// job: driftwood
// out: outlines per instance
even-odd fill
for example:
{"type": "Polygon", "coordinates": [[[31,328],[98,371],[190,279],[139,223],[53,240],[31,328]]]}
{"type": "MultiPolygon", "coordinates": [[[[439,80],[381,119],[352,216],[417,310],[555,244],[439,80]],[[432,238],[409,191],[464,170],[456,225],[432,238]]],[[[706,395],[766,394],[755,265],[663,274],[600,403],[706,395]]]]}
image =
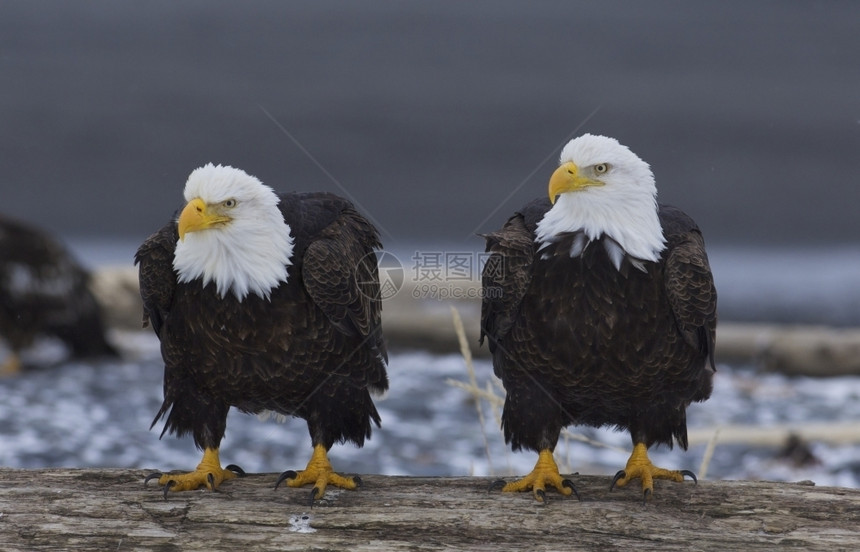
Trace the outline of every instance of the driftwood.
{"type": "Polygon", "coordinates": [[[729,425],[704,428],[688,428],[688,441],[691,446],[710,443],[713,439],[715,444],[739,444],[762,447],[784,447],[790,439],[797,438],[804,442],[819,442],[838,446],[860,443],[860,424],[853,419],[843,421],[813,422],[806,421],[793,423],[772,424],[761,426],[739,425],[729,425]]]}
{"type": "Polygon", "coordinates": [[[609,477],[571,476],[583,500],[562,497],[551,490],[546,506],[536,502],[530,493],[506,494],[488,491],[489,478],[430,478],[363,476],[364,484],[358,491],[328,490],[323,500],[309,508],[309,489],[272,489],[277,474],[251,475],[225,482],[218,492],[200,491],[170,494],[166,501],[156,486],[143,487],[144,470],[0,470],[0,549],[7,551],[58,550],[128,551],[133,550],[268,550],[333,550],[368,551],[417,550],[612,550],[763,550],[783,546],[806,550],[844,550],[860,548],[860,490],[765,482],[656,482],[654,498],[643,504],[640,490],[629,487],[609,492],[609,477]]]}
{"type": "Polygon", "coordinates": [[[860,328],[834,328],[815,326],[785,326],[758,324],[725,324],[718,328],[717,352],[722,360],[736,360],[754,363],[763,370],[792,375],[831,376],[860,375],[860,328]]]}

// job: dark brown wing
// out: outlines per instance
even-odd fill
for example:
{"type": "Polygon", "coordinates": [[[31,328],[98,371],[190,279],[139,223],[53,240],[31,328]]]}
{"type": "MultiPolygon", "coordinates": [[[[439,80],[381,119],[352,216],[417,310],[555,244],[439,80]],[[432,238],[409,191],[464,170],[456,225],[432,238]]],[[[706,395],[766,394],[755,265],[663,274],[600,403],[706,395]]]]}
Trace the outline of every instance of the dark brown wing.
{"type": "MultiPolygon", "coordinates": [[[[521,302],[531,281],[535,247],[534,221],[540,219],[549,207],[549,201],[534,201],[508,220],[501,230],[485,235],[487,244],[486,251],[491,254],[487,260],[482,273],[482,289],[481,344],[487,338],[490,351],[495,355],[499,342],[514,326],[521,302]]],[[[503,363],[494,363],[497,376],[502,377],[499,372],[503,363]]]]}
{"type": "Polygon", "coordinates": [[[660,214],[668,249],[664,256],[666,260],[664,276],[667,295],[679,329],[684,337],[685,341],[708,357],[712,368],[714,368],[714,352],[717,315],[716,311],[717,295],[702,235],[695,223],[681,211],[673,207],[661,206],[660,214]]]}
{"type": "Polygon", "coordinates": [[[175,223],[170,222],[144,241],[135,254],[135,264],[139,265],[139,276],[140,292],[144,309],[143,326],[151,324],[156,334],[161,338],[161,329],[164,321],[168,315],[176,285],[176,274],[173,268],[173,257],[178,235],[175,223]]]}
{"type": "Polygon", "coordinates": [[[376,230],[361,216],[351,208],[346,209],[309,244],[304,254],[302,264],[302,276],[305,288],[311,298],[338,330],[347,335],[361,337],[387,361],[387,354],[382,337],[381,322],[381,299],[376,257],[374,248],[379,246],[376,230]]]}

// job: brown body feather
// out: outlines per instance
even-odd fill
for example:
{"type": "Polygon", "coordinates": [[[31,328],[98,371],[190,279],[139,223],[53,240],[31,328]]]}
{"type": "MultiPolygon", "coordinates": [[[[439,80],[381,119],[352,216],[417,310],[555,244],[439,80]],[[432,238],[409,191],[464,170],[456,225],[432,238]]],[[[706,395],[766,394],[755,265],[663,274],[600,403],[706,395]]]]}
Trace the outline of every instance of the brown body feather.
{"type": "Polygon", "coordinates": [[[371,433],[371,423],[379,424],[379,417],[369,393],[387,390],[386,351],[381,332],[379,290],[374,248],[380,247],[376,230],[344,199],[325,193],[281,193],[280,209],[295,241],[287,282],[272,290],[270,301],[251,293],[240,302],[231,292],[220,298],[213,283],[203,286],[201,279],[179,284],[171,263],[178,236],[175,223],[170,223],[146,240],[136,254],[146,317],[160,338],[165,365],[164,402],[154,422],[166,415],[165,433],[192,434],[198,448],[218,448],[223,435],[228,411],[231,406],[252,414],[267,410],[306,419],[313,443],[330,448],[334,442],[352,441],[360,446],[371,433]]]}
{"type": "Polygon", "coordinates": [[[515,450],[522,448],[538,451],[555,447],[561,429],[567,425],[612,426],[629,430],[635,442],[687,445],[686,408],[692,401],[704,401],[711,394],[716,316],[716,294],[701,234],[693,221],[678,209],[661,205],[659,215],[667,245],[658,263],[625,258],[618,269],[611,261],[601,239],[588,243],[580,232],[563,235],[541,250],[535,242],[535,227],[551,206],[548,200],[535,200],[511,218],[501,230],[486,236],[490,256],[483,275],[482,339],[487,339],[492,354],[495,372],[503,381],[507,394],[502,420],[505,437],[515,450]],[[572,257],[570,253],[584,247],[582,254],[572,257]]]}

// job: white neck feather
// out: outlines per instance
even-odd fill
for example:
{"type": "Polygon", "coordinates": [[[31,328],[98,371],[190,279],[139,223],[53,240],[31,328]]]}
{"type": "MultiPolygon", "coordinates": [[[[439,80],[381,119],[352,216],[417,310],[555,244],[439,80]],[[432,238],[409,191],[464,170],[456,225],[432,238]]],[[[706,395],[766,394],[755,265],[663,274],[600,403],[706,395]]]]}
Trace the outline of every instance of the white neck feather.
{"type": "Polygon", "coordinates": [[[570,253],[572,257],[580,255],[589,241],[596,241],[606,236],[618,245],[604,239],[604,247],[613,264],[619,269],[624,256],[632,257],[637,268],[643,268],[641,261],[657,261],[666,245],[658,215],[657,190],[649,165],[613,138],[586,134],[572,140],[561,150],[560,164],[571,162],[598,184],[561,193],[554,205],[537,225],[536,240],[542,248],[556,240],[560,233],[582,232],[588,240],[577,240],[570,253]],[[595,167],[603,163],[603,174],[596,176],[595,167]]]}
{"type": "Polygon", "coordinates": [[[290,230],[277,206],[279,199],[272,189],[241,171],[227,167],[214,167],[210,164],[192,173],[185,190],[186,200],[199,196],[205,201],[222,201],[230,196],[238,201],[230,222],[222,226],[188,233],[176,245],[173,264],[181,282],[186,283],[200,278],[204,286],[214,281],[218,294],[223,298],[230,290],[241,302],[250,292],[268,300],[272,290],[288,280],[288,266],[292,264],[293,240],[290,230]]]}
{"type": "Polygon", "coordinates": [[[604,199],[587,191],[561,194],[555,204],[537,225],[536,241],[544,246],[555,241],[557,235],[563,233],[583,231],[588,239],[594,241],[605,235],[617,242],[627,255],[644,261],[657,261],[666,245],[658,215],[656,201],[653,197],[630,197],[630,201],[616,200],[609,203],[604,199]]]}
{"type": "Polygon", "coordinates": [[[184,240],[177,242],[173,265],[179,276],[179,281],[185,283],[201,278],[204,286],[211,282],[215,282],[218,294],[223,297],[231,290],[240,302],[251,292],[264,299],[269,299],[272,289],[287,281],[293,242],[289,227],[281,219],[280,226],[273,231],[271,227],[225,231],[213,230],[189,233],[184,240]]]}

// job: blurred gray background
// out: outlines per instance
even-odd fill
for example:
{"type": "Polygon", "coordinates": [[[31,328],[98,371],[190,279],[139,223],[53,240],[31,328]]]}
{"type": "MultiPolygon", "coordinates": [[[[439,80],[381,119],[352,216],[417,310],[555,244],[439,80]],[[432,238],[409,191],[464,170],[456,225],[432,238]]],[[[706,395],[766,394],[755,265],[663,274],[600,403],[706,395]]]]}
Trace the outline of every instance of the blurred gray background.
{"type": "Polygon", "coordinates": [[[380,225],[386,245],[438,242],[481,245],[474,233],[494,229],[527,200],[542,195],[560,149],[569,137],[586,132],[614,135],[654,167],[661,200],[681,206],[698,220],[711,244],[856,244],[860,227],[860,3],[852,1],[590,2],[507,1],[239,2],[214,1],[133,3],[101,0],[86,2],[0,2],[0,212],[30,220],[68,237],[100,237],[137,242],[165,222],[180,203],[185,178],[192,169],[209,161],[239,166],[279,190],[329,190],[351,197],[380,225]]]}

